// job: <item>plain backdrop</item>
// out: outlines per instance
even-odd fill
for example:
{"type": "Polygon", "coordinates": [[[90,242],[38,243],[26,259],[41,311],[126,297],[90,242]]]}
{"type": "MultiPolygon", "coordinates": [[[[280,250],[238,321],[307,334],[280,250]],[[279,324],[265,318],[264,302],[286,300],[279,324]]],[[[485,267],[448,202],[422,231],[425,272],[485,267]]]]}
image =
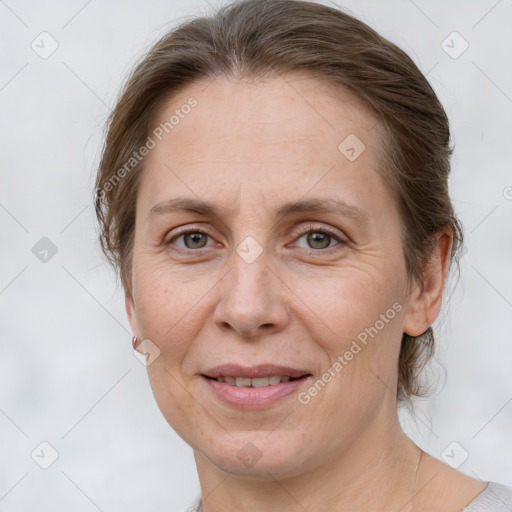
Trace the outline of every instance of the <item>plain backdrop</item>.
{"type": "MultiPolygon", "coordinates": [[[[95,229],[91,193],[101,146],[103,125],[127,73],[145,50],[169,29],[189,16],[209,13],[220,2],[161,0],[130,1],[58,0],[44,2],[0,0],[1,38],[0,100],[1,104],[0,218],[1,228],[0,300],[1,311],[0,412],[1,453],[0,511],[175,511],[187,506],[200,490],[191,449],[167,425],[154,400],[144,366],[134,357],[122,292],[100,252],[95,229]]],[[[451,280],[449,304],[436,322],[437,359],[444,367],[432,364],[433,378],[439,382],[437,395],[418,403],[415,416],[400,413],[403,425],[414,441],[431,454],[457,464],[460,470],[474,477],[512,485],[512,279],[510,269],[512,250],[512,66],[512,1],[338,0],[337,4],[347,9],[405,50],[427,76],[449,114],[455,147],[450,189],[456,211],[464,224],[466,240],[459,284],[451,280]]]]}

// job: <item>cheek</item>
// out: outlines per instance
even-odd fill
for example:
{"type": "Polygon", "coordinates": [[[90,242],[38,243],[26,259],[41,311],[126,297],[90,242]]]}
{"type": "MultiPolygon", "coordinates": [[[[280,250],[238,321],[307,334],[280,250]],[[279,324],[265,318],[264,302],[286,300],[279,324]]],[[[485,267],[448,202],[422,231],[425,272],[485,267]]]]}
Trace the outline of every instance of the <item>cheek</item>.
{"type": "Polygon", "coordinates": [[[138,270],[134,277],[135,289],[134,293],[137,306],[137,317],[142,336],[151,340],[159,347],[162,356],[170,362],[179,360],[187,345],[201,325],[193,321],[201,304],[201,298],[204,298],[210,288],[209,281],[204,279],[189,283],[168,265],[164,267],[148,262],[146,265],[140,264],[138,270]]]}
{"type": "Polygon", "coordinates": [[[162,414],[179,435],[186,439],[192,425],[201,424],[200,414],[194,401],[190,399],[190,394],[186,390],[189,383],[183,372],[183,363],[200,331],[202,325],[199,316],[204,313],[201,300],[212,286],[199,279],[196,283],[189,283],[168,265],[164,267],[149,261],[144,265],[140,264],[134,278],[138,320],[142,337],[149,339],[159,348],[159,355],[147,368],[148,375],[153,394],[162,414]]]}
{"type": "Polygon", "coordinates": [[[147,369],[151,388],[156,402],[163,416],[171,427],[190,445],[195,437],[204,437],[203,427],[204,421],[204,411],[196,400],[191,399],[191,393],[187,389],[187,384],[183,381],[179,372],[172,369],[170,363],[161,356],[152,363],[147,369]]]}
{"type": "Polygon", "coordinates": [[[391,329],[392,324],[399,324],[399,312],[400,306],[392,306],[401,296],[399,288],[393,281],[389,280],[377,269],[364,268],[360,265],[352,265],[334,273],[300,278],[294,280],[293,289],[298,298],[302,299],[301,303],[296,303],[310,319],[310,326],[318,328],[317,340],[330,340],[329,346],[336,348],[343,349],[346,342],[350,342],[367,329],[377,323],[377,330],[386,335],[391,329]],[[380,318],[384,315],[384,323],[380,318]]]}
{"type": "MultiPolygon", "coordinates": [[[[303,314],[309,318],[308,329],[310,335],[328,357],[328,362],[324,370],[334,375],[326,386],[332,391],[325,395],[337,405],[331,409],[337,415],[336,411],[368,406],[371,401],[387,392],[387,386],[393,389],[397,371],[396,366],[402,333],[401,322],[403,306],[399,301],[400,296],[398,287],[381,273],[373,273],[353,268],[341,275],[323,280],[317,279],[308,283],[302,278],[303,288],[298,281],[294,288],[298,296],[306,297],[307,310],[303,306],[303,314]]],[[[329,380],[329,375],[324,372],[325,379],[329,380]]]]}

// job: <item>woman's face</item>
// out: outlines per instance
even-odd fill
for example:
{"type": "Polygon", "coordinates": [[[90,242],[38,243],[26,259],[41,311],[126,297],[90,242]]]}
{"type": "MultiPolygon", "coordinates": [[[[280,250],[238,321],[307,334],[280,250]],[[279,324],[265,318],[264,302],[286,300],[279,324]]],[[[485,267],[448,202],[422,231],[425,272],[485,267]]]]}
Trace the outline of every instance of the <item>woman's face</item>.
{"type": "Polygon", "coordinates": [[[148,371],[155,398],[166,420],[194,450],[198,458],[231,473],[283,477],[310,470],[349,449],[356,440],[372,443],[392,425],[396,414],[397,362],[403,331],[416,336],[426,330],[427,319],[407,292],[405,264],[401,244],[401,222],[396,205],[378,173],[377,147],[380,125],[348,92],[334,97],[331,89],[312,79],[289,74],[285,77],[251,84],[222,77],[190,86],[161,109],[155,127],[175,116],[172,125],[152,136],[157,145],[147,155],[137,200],[131,295],[127,295],[126,306],[132,329],[149,352],[148,371]],[[224,382],[210,378],[220,375],[224,382]]]}

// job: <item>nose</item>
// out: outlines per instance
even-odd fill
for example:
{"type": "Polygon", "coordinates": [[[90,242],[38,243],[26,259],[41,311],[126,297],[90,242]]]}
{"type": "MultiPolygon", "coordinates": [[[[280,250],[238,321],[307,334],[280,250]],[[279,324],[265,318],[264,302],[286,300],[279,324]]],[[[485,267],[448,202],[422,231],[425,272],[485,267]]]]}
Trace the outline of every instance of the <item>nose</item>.
{"type": "Polygon", "coordinates": [[[278,332],[285,328],[289,320],[289,310],[286,300],[286,288],[274,271],[268,265],[263,253],[254,261],[249,263],[235,253],[233,259],[233,268],[222,278],[222,295],[215,312],[215,324],[224,331],[232,330],[241,336],[247,338],[253,338],[278,332]]]}

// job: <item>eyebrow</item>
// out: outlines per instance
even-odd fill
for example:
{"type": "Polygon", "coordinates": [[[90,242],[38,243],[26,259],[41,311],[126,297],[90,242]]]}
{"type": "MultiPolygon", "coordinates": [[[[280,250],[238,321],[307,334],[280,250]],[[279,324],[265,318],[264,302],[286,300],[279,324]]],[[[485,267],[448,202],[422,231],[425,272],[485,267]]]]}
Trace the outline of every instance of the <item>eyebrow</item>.
{"type": "MultiPolygon", "coordinates": [[[[361,223],[367,223],[369,220],[368,212],[353,205],[348,204],[342,200],[333,198],[312,198],[308,199],[289,202],[285,203],[278,208],[276,212],[278,217],[283,218],[302,213],[331,213],[351,218],[361,223]]],[[[154,205],[150,210],[148,216],[150,218],[159,215],[177,212],[187,212],[219,218],[228,216],[228,210],[220,207],[212,203],[198,199],[185,197],[178,197],[154,205]]]]}

